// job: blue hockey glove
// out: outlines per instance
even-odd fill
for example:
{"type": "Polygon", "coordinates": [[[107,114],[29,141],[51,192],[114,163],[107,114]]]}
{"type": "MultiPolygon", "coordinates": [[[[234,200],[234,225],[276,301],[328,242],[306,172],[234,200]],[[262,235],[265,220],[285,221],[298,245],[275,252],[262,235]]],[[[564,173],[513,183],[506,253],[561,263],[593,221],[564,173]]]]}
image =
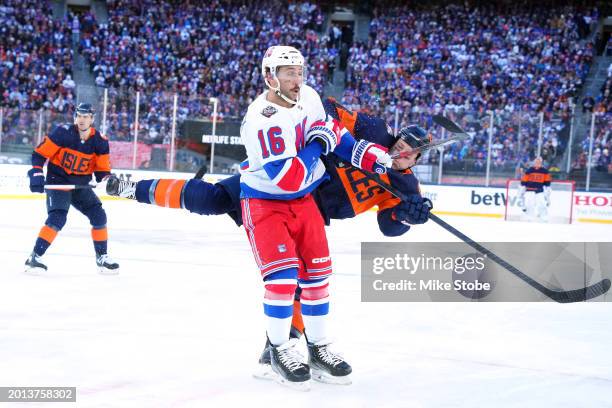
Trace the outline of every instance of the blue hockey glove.
{"type": "Polygon", "coordinates": [[[432,202],[427,198],[422,197],[416,193],[412,195],[408,196],[407,200],[402,202],[394,207],[392,216],[395,220],[407,225],[422,224],[428,220],[430,211],[433,207],[432,202]]]}
{"type": "Polygon", "coordinates": [[[30,181],[29,186],[31,192],[43,193],[44,191],[45,180],[44,175],[42,168],[38,167],[34,167],[27,172],[30,181]]]}
{"type": "Polygon", "coordinates": [[[111,174],[110,172],[100,171],[98,172],[94,172],[96,181],[99,183],[100,183],[108,179],[111,174]]]}

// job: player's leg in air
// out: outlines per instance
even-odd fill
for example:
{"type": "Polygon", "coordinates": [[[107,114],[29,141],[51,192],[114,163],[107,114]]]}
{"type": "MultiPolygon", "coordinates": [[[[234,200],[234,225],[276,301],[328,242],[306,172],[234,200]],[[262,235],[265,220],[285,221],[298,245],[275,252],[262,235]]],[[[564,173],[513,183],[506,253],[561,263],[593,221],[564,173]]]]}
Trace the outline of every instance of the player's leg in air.
{"type": "Polygon", "coordinates": [[[215,215],[228,214],[238,225],[242,225],[240,205],[240,175],[234,175],[214,184],[197,179],[147,179],[136,182],[132,181],[125,181],[113,176],[108,179],[106,188],[107,194],[135,200],[141,203],[170,208],[184,209],[202,215],[215,215]]]}

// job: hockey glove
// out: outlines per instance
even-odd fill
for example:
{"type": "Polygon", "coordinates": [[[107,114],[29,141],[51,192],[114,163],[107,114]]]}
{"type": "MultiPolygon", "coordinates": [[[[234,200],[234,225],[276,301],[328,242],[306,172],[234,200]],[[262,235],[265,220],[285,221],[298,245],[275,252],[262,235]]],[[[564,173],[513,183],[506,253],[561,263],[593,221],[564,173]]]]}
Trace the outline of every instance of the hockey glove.
{"type": "Polygon", "coordinates": [[[42,168],[38,167],[34,167],[27,172],[30,181],[29,186],[31,192],[43,193],[44,191],[45,180],[42,168]]]}
{"type": "Polygon", "coordinates": [[[370,172],[374,172],[380,174],[385,174],[387,171],[387,167],[391,167],[393,160],[387,153],[388,150],[382,146],[363,140],[359,140],[354,145],[351,156],[351,164],[359,168],[370,172]]]}
{"type": "Polygon", "coordinates": [[[97,183],[100,183],[108,179],[111,174],[110,172],[104,171],[100,171],[98,172],[94,172],[97,183]]]}
{"type": "Polygon", "coordinates": [[[327,115],[325,120],[315,121],[311,126],[306,135],[306,142],[309,143],[313,141],[320,143],[323,148],[322,154],[326,155],[333,151],[340,142],[344,130],[339,122],[327,115]]]}
{"type": "Polygon", "coordinates": [[[392,215],[393,219],[407,225],[422,224],[428,220],[430,211],[433,207],[432,202],[427,198],[422,197],[416,193],[408,196],[407,200],[402,202],[394,207],[392,215]]]}

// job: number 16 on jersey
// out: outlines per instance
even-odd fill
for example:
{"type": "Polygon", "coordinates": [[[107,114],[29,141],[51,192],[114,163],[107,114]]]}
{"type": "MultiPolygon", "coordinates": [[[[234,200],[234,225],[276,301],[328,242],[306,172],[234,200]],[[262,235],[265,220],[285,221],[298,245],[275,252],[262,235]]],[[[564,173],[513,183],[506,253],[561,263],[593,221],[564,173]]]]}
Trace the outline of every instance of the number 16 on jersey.
{"type": "Polygon", "coordinates": [[[267,129],[268,130],[265,134],[263,130],[258,130],[258,138],[262,151],[262,158],[264,159],[268,158],[271,154],[275,156],[282,154],[285,150],[285,146],[284,139],[280,136],[282,132],[281,128],[277,126],[267,129]]]}

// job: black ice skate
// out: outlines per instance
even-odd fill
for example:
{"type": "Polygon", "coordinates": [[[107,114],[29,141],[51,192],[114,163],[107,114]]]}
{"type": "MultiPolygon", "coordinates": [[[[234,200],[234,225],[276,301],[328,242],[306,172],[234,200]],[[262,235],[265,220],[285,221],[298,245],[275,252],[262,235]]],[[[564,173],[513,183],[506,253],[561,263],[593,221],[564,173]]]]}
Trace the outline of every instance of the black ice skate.
{"type": "MultiPolygon", "coordinates": [[[[272,347],[270,341],[266,337],[266,342],[258,362],[258,366],[256,370],[253,375],[255,378],[262,379],[274,379],[274,373],[272,370],[271,365],[270,348],[272,347]]],[[[293,326],[291,326],[290,339],[294,338],[299,339],[303,333],[293,326]]]]}
{"type": "Polygon", "coordinates": [[[123,180],[114,175],[109,175],[111,176],[107,179],[106,190],[107,194],[113,196],[117,196],[130,199],[135,199],[136,182],[123,180]]]}
{"type": "Polygon", "coordinates": [[[107,254],[97,255],[96,261],[97,267],[98,265],[98,270],[100,274],[109,275],[114,275],[119,273],[119,264],[111,259],[107,254]]]}
{"type": "Polygon", "coordinates": [[[313,379],[321,382],[333,384],[348,385],[352,383],[349,375],[352,371],[351,366],[338,355],[329,350],[329,343],[321,342],[316,344],[308,343],[309,359],[309,364],[311,368],[313,379]]]}
{"type": "Polygon", "coordinates": [[[28,273],[36,274],[40,272],[43,272],[47,270],[47,266],[41,262],[41,257],[34,252],[33,251],[28,258],[25,263],[25,272],[28,273]]]}
{"type": "Polygon", "coordinates": [[[302,362],[302,357],[295,347],[298,343],[298,339],[290,339],[289,341],[279,346],[270,346],[270,356],[271,366],[275,376],[275,380],[279,383],[298,390],[307,391],[310,389],[309,379],[311,379],[309,366],[302,362]]]}

